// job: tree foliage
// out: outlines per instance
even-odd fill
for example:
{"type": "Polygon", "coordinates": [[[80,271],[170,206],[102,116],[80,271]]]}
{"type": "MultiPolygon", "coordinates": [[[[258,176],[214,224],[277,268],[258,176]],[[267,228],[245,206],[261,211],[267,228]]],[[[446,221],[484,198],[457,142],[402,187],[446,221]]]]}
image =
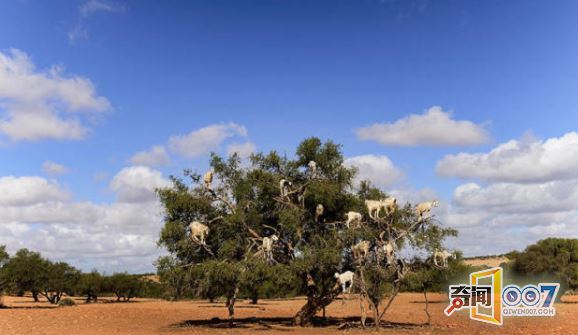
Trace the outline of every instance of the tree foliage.
{"type": "Polygon", "coordinates": [[[275,152],[253,154],[248,165],[242,163],[237,155],[224,158],[212,154],[210,164],[216,180],[207,184],[200,174],[189,170],[185,172],[186,179],[172,177],[172,186],[157,191],[164,208],[164,224],[158,243],[169,251],[173,269],[185,268],[191,283],[199,294],[211,298],[225,296],[233,319],[235,300],[240,292],[255,300],[275,285],[308,294],[307,304],[295,315],[295,322],[304,325],[311,323],[316,313],[334,300],[342,291],[334,276],[335,272],[354,271],[360,282],[359,286],[366,298],[378,305],[393,287],[398,288],[403,275],[404,263],[399,259],[387,261],[381,251],[386,243],[393,243],[397,251],[406,246],[430,252],[441,247],[444,237],[457,234],[453,229],[442,228],[435,220],[418,218],[412,204],[400,204],[393,213],[385,214],[382,208],[378,217],[369,219],[364,201],[386,198],[385,193],[364,181],[355,192],[353,182],[356,170],[345,165],[340,146],[330,141],[323,142],[316,138],[309,138],[300,143],[293,158],[282,156],[275,152]],[[189,224],[194,221],[201,222],[210,229],[204,244],[190,233],[189,224]],[[345,214],[350,211],[362,212],[365,219],[357,227],[345,228],[345,214]],[[366,240],[371,251],[360,260],[352,256],[352,246],[366,240]],[[271,250],[266,247],[269,238],[274,239],[271,250]],[[287,187],[284,193],[281,183],[287,187]]]}
{"type": "Polygon", "coordinates": [[[508,266],[518,277],[515,279],[520,280],[524,278],[528,280],[542,280],[540,281],[555,280],[560,281],[562,285],[573,290],[578,289],[578,239],[548,238],[527,247],[523,252],[513,252],[507,255],[513,260],[508,266]]]}

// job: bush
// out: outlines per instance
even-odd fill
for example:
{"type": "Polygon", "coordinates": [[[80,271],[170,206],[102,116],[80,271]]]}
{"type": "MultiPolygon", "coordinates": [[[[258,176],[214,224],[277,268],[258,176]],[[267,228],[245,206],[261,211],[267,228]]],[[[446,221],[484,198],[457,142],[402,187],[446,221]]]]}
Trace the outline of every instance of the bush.
{"type": "Polygon", "coordinates": [[[69,298],[63,298],[58,302],[58,306],[61,307],[75,306],[76,304],[76,303],[73,299],[69,298]]]}

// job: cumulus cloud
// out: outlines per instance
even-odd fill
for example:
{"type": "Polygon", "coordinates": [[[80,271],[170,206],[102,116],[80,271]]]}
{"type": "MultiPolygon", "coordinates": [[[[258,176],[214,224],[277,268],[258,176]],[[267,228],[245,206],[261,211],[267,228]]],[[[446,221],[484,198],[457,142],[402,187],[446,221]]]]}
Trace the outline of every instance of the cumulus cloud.
{"type": "Polygon", "coordinates": [[[52,161],[44,161],[42,165],[42,169],[44,173],[50,176],[56,176],[63,175],[69,173],[69,169],[65,166],[54,162],[52,161]]]}
{"type": "Polygon", "coordinates": [[[358,156],[347,158],[344,163],[347,166],[351,166],[356,167],[358,171],[354,182],[357,184],[364,180],[369,180],[376,186],[384,188],[400,180],[403,176],[403,172],[397,167],[393,163],[387,156],[369,155],[361,155],[363,156],[358,156]]]}
{"type": "Polygon", "coordinates": [[[70,199],[70,194],[65,190],[55,181],[45,179],[41,177],[31,176],[20,177],[10,176],[0,177],[0,188],[3,192],[0,192],[0,206],[4,205],[11,206],[24,206],[33,204],[42,201],[60,201],[70,199]]]}
{"type": "Polygon", "coordinates": [[[578,133],[570,132],[560,137],[550,138],[544,141],[526,138],[519,140],[511,140],[498,146],[487,153],[462,153],[446,156],[437,163],[437,171],[439,175],[466,178],[477,178],[488,181],[497,182],[518,182],[522,183],[533,182],[541,182],[555,180],[564,180],[578,178],[578,133]]]}
{"type": "Polygon", "coordinates": [[[485,143],[491,138],[485,128],[470,121],[453,119],[451,114],[442,110],[440,106],[434,106],[424,112],[424,114],[413,114],[391,123],[378,123],[365,127],[357,129],[356,133],[359,139],[364,140],[372,140],[384,145],[407,146],[454,146],[475,145],[485,143]]]}
{"type": "Polygon", "coordinates": [[[234,143],[230,144],[227,148],[227,151],[228,155],[233,155],[231,154],[236,153],[242,158],[246,158],[256,151],[256,145],[252,142],[248,141],[244,143],[234,143]]]}
{"type": "Polygon", "coordinates": [[[126,10],[125,6],[120,4],[108,1],[100,0],[88,0],[80,5],[78,8],[78,17],[75,25],[68,33],[69,42],[73,43],[79,39],[84,39],[88,38],[88,31],[86,26],[86,22],[90,16],[96,13],[101,12],[115,13],[122,12],[126,10]]]}
{"type": "Polygon", "coordinates": [[[80,139],[87,135],[88,130],[83,123],[82,116],[109,110],[110,106],[106,98],[97,95],[95,87],[89,79],[73,75],[69,76],[65,75],[62,68],[55,66],[46,71],[38,71],[28,56],[23,51],[12,49],[7,53],[0,52],[0,133],[13,141],[31,141],[47,139],[80,139]]]}
{"type": "Polygon", "coordinates": [[[155,199],[155,189],[168,186],[170,184],[168,180],[163,177],[161,172],[145,166],[132,166],[123,169],[111,180],[110,188],[117,194],[119,202],[141,202],[150,201],[155,199]]]}
{"type": "Polygon", "coordinates": [[[460,230],[460,236],[459,240],[465,253],[469,255],[476,255],[492,253],[500,253],[523,248],[527,245],[543,238],[554,236],[571,238],[578,236],[578,180],[556,180],[540,183],[505,183],[501,182],[482,185],[475,183],[468,183],[458,186],[454,191],[452,203],[444,217],[445,223],[460,230]],[[484,241],[484,235],[491,240],[484,241]]]}
{"type": "Polygon", "coordinates": [[[157,145],[146,151],[140,151],[133,155],[130,159],[131,164],[136,165],[142,165],[154,167],[157,166],[164,166],[170,164],[170,158],[167,151],[164,146],[157,145]]]}
{"type": "Polygon", "coordinates": [[[5,191],[0,194],[0,244],[6,244],[11,252],[21,248],[27,248],[39,251],[49,258],[67,261],[86,270],[96,267],[110,272],[115,271],[150,272],[153,268],[152,262],[162,252],[155,246],[162,223],[162,209],[153,192],[155,187],[167,185],[166,181],[158,171],[145,167],[127,167],[119,172],[109,186],[118,194],[118,201],[110,203],[79,202],[73,200],[68,192],[57,182],[34,176],[26,177],[0,177],[0,185],[5,191]]]}
{"type": "Polygon", "coordinates": [[[483,187],[475,183],[470,183],[458,186],[454,192],[453,200],[455,204],[461,208],[471,211],[479,210],[481,207],[484,212],[493,212],[502,214],[507,213],[535,213],[556,212],[572,210],[578,209],[578,181],[575,180],[571,181],[556,181],[534,184],[496,183],[483,187]]]}
{"type": "Polygon", "coordinates": [[[186,158],[194,158],[215,150],[227,139],[237,136],[246,137],[247,135],[247,131],[245,127],[232,122],[227,124],[216,124],[207,126],[193,131],[186,135],[172,136],[169,140],[169,150],[186,158]]]}

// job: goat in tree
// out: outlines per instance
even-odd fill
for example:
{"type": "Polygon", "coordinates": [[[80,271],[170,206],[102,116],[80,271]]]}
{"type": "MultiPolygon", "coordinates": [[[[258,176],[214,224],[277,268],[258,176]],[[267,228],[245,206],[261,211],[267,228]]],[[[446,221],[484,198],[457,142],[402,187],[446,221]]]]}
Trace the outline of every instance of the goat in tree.
{"type": "Polygon", "coordinates": [[[353,285],[354,273],[350,271],[346,271],[346,272],[339,274],[337,271],[334,276],[342,287],[342,291],[345,293],[350,293],[353,285]],[[349,284],[349,287],[347,287],[347,284],[349,284]]]}
{"type": "Polygon", "coordinates": [[[423,222],[426,218],[427,220],[427,214],[429,214],[434,207],[438,207],[440,203],[436,200],[431,200],[433,201],[428,201],[420,203],[421,204],[416,205],[415,210],[417,214],[418,218],[418,222],[423,222]]]}
{"type": "Polygon", "coordinates": [[[316,162],[311,160],[308,164],[309,174],[311,178],[316,178],[317,176],[317,164],[316,162]]]}
{"type": "Polygon", "coordinates": [[[345,218],[346,216],[345,226],[349,229],[352,223],[353,224],[360,224],[362,221],[362,214],[357,212],[351,211],[350,211],[346,213],[345,218]]]}
{"type": "Polygon", "coordinates": [[[318,222],[319,222],[319,218],[324,214],[324,206],[322,204],[318,204],[316,207],[315,214],[315,221],[318,222]]]}
{"type": "Polygon", "coordinates": [[[269,237],[264,237],[262,243],[262,248],[265,259],[269,262],[274,262],[273,253],[274,243],[278,241],[280,239],[274,234],[269,237]]]}
{"type": "Polygon", "coordinates": [[[289,196],[290,188],[292,185],[293,184],[289,181],[285,179],[281,179],[279,183],[280,192],[280,196],[284,199],[285,199],[289,196]]]}
{"type": "Polygon", "coordinates": [[[193,240],[198,242],[205,246],[206,243],[206,237],[208,236],[209,232],[209,227],[197,221],[193,221],[189,226],[189,228],[191,232],[191,237],[193,240]]]}
{"type": "Polygon", "coordinates": [[[439,251],[438,249],[435,249],[433,255],[433,259],[434,263],[436,266],[440,266],[446,268],[448,267],[448,259],[451,257],[455,259],[456,259],[456,257],[455,253],[450,252],[446,250],[439,251]],[[438,263],[438,259],[441,259],[441,265],[439,264],[438,263]]]}
{"type": "Polygon", "coordinates": [[[369,241],[364,240],[359,242],[353,246],[351,248],[352,253],[355,260],[360,262],[365,259],[366,259],[369,254],[369,252],[371,245],[369,241]]]}
{"type": "Polygon", "coordinates": [[[203,179],[204,185],[207,190],[212,190],[212,186],[213,176],[214,173],[213,170],[209,170],[204,174],[203,179]]]}

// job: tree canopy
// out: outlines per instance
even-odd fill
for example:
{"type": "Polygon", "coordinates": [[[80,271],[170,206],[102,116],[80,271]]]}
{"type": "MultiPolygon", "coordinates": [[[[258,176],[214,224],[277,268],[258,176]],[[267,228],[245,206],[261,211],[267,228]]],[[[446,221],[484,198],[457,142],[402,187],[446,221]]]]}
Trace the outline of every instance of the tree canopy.
{"type": "MultiPolygon", "coordinates": [[[[253,154],[248,162],[242,162],[237,154],[225,158],[211,154],[210,171],[203,176],[196,171],[186,170],[183,178],[171,176],[172,186],[156,191],[164,208],[164,223],[158,243],[170,252],[170,267],[186,269],[188,283],[207,297],[226,296],[231,319],[234,317],[234,305],[241,289],[256,298],[263,286],[272,286],[271,274],[282,274],[276,285],[295,286],[297,291],[307,293],[308,302],[295,316],[295,322],[302,325],[311,323],[316,312],[330,304],[341,291],[334,274],[348,270],[355,272],[361,293],[378,309],[383,297],[396,291],[407,270],[402,260],[396,256],[401,248],[410,247],[430,252],[441,247],[444,237],[457,234],[455,230],[443,228],[434,220],[417,215],[413,205],[408,203],[397,205],[388,214],[381,206],[373,217],[368,216],[365,200],[383,200],[388,195],[367,181],[357,185],[352,184],[357,170],[345,165],[340,145],[329,141],[323,142],[317,138],[308,138],[300,143],[293,157],[282,156],[276,151],[253,154]],[[353,211],[364,215],[354,227],[346,228],[345,223],[346,213],[353,211]],[[353,250],[358,243],[368,246],[361,258],[353,250]],[[395,249],[395,255],[384,256],[387,243],[395,249]],[[197,225],[193,234],[193,221],[197,225]]],[[[167,259],[158,261],[160,271],[166,269],[167,259]]],[[[375,321],[381,316],[374,315],[375,321]]]]}

